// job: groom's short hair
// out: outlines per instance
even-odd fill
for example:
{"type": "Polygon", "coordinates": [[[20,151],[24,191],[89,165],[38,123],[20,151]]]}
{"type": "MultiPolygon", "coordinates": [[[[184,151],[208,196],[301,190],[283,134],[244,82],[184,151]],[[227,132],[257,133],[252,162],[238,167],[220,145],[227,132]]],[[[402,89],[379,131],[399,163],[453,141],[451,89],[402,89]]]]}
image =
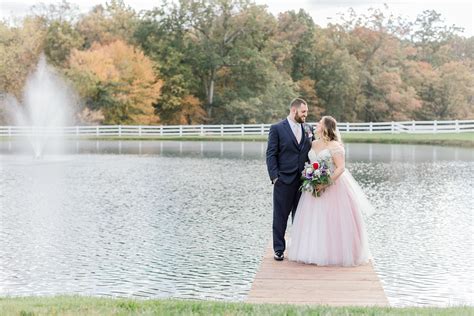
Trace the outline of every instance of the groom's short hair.
{"type": "Polygon", "coordinates": [[[300,108],[302,104],[303,106],[303,104],[307,106],[307,105],[306,101],[301,98],[295,98],[291,101],[290,105],[290,109],[294,107],[298,109],[299,108],[300,108]]]}

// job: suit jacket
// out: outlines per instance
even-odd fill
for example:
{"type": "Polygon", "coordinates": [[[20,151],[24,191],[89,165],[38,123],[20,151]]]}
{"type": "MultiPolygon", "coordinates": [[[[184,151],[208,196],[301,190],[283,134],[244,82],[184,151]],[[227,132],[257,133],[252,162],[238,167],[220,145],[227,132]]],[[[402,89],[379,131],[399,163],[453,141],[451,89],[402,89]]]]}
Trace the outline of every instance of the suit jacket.
{"type": "Polygon", "coordinates": [[[300,177],[305,163],[308,159],[308,153],[311,148],[312,135],[307,135],[306,130],[313,130],[309,125],[302,124],[302,138],[299,145],[287,119],[284,120],[271,126],[269,131],[267,151],[266,152],[266,160],[268,172],[272,184],[276,178],[284,183],[289,184],[296,180],[295,179],[300,177]]]}

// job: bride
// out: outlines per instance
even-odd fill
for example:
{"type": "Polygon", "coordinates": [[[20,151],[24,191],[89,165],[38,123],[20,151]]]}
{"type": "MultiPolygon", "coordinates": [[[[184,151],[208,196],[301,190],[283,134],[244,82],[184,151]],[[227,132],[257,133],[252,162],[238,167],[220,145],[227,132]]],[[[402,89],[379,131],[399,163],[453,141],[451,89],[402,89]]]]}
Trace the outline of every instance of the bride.
{"type": "Polygon", "coordinates": [[[372,207],[359,186],[345,167],[345,153],[337,127],[335,119],[330,116],[324,116],[320,121],[317,128],[318,140],[313,141],[312,146],[308,156],[311,163],[321,159],[328,159],[330,167],[332,184],[325,186],[320,185],[316,188],[321,194],[318,198],[307,192],[302,193],[296,212],[291,233],[288,256],[290,261],[294,261],[325,266],[329,265],[342,266],[354,266],[367,263],[371,258],[367,240],[367,236],[361,212],[371,213],[372,207]]]}

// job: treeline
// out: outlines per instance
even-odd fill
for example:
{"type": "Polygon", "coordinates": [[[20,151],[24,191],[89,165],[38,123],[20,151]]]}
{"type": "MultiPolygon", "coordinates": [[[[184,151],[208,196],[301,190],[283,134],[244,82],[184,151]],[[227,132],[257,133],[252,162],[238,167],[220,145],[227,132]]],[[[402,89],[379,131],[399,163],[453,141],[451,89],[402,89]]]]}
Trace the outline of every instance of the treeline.
{"type": "Polygon", "coordinates": [[[310,104],[310,120],[317,120],[321,115],[329,114],[341,121],[368,121],[460,119],[474,118],[473,96],[474,82],[473,62],[474,39],[460,36],[460,28],[444,25],[441,15],[434,11],[423,11],[415,21],[407,21],[389,14],[384,10],[369,10],[365,15],[357,15],[350,10],[343,16],[342,23],[319,27],[305,10],[283,12],[276,17],[265,7],[248,0],[184,0],[164,2],[161,6],[149,11],[136,12],[122,1],[113,0],[84,14],[67,2],[46,6],[34,6],[28,16],[16,22],[0,21],[0,95],[12,94],[20,98],[26,77],[34,68],[42,51],[48,61],[72,83],[83,101],[76,117],[81,123],[132,124],[269,123],[285,117],[289,101],[296,96],[304,97],[310,104]]]}

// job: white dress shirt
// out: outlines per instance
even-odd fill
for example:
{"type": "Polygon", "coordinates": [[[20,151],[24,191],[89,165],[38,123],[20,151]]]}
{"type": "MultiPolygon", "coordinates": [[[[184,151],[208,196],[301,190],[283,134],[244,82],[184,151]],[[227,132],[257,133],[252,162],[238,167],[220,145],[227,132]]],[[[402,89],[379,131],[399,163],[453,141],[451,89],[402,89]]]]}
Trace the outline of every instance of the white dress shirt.
{"type": "Polygon", "coordinates": [[[298,145],[301,141],[302,135],[302,129],[301,124],[294,121],[289,117],[287,117],[287,119],[293,132],[298,143],[298,145]]]}

